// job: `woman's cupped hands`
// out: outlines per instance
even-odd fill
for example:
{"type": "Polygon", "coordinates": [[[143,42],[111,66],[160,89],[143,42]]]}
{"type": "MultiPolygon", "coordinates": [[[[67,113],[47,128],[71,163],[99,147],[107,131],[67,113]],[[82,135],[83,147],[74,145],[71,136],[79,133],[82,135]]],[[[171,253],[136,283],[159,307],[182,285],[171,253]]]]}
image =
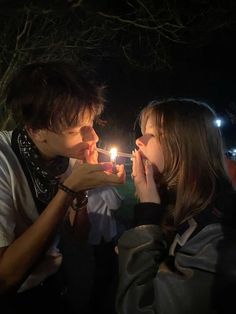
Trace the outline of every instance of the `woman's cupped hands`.
{"type": "Polygon", "coordinates": [[[141,203],[142,202],[147,202],[160,203],[160,196],[155,182],[154,177],[153,167],[149,160],[148,160],[141,155],[140,151],[135,150],[133,153],[133,161],[132,178],[133,178],[136,189],[136,193],[141,203]]]}

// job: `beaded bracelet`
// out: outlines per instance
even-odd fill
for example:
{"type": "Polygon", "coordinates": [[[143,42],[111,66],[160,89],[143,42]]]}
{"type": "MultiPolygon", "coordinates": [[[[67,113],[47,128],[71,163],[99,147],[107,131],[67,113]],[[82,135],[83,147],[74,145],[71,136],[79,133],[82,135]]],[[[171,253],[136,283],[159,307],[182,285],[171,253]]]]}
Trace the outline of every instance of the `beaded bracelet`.
{"type": "Polygon", "coordinates": [[[62,190],[74,198],[77,196],[77,192],[74,191],[69,188],[63,184],[61,183],[59,183],[58,186],[58,188],[62,190]]]}

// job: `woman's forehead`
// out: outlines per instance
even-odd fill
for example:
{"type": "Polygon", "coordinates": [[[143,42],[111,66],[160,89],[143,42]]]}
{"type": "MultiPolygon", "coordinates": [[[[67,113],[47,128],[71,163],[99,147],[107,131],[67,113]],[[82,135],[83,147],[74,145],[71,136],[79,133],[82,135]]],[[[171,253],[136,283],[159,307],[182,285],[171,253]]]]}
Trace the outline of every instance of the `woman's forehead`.
{"type": "Polygon", "coordinates": [[[153,119],[149,117],[146,117],[148,118],[144,121],[143,122],[141,128],[141,130],[143,134],[146,133],[146,132],[154,127],[153,123],[153,119]]]}
{"type": "Polygon", "coordinates": [[[152,128],[154,125],[154,119],[150,116],[149,116],[146,121],[146,128],[152,128]]]}

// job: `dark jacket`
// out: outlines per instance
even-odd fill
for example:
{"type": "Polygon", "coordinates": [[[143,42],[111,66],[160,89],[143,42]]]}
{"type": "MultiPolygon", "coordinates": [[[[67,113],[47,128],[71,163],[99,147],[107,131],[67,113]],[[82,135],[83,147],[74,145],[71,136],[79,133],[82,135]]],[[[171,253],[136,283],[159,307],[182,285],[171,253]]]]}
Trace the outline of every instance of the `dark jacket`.
{"type": "Polygon", "coordinates": [[[215,208],[205,209],[201,214],[181,225],[171,245],[167,245],[166,239],[157,222],[159,218],[151,218],[151,207],[155,213],[163,211],[160,205],[154,204],[139,204],[136,208],[136,213],[145,213],[145,206],[149,213],[149,218],[138,218],[138,226],[125,232],[119,240],[119,268],[120,273],[116,307],[119,314],[149,314],[153,313],[162,314],[187,314],[230,313],[229,308],[235,304],[236,292],[236,231],[232,217],[229,220],[229,212],[233,213],[236,209],[234,198],[228,205],[232,210],[227,209],[227,220],[223,217],[222,212],[215,208]],[[140,224],[142,219],[145,221],[145,225],[140,224]],[[155,220],[155,224],[150,223],[155,220]]]}

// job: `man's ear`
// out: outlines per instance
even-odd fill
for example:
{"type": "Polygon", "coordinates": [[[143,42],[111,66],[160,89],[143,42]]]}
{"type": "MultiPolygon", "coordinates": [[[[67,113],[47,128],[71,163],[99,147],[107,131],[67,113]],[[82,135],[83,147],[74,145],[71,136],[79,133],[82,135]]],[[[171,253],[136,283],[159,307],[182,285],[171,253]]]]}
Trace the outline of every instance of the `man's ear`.
{"type": "Polygon", "coordinates": [[[32,139],[34,141],[44,143],[46,142],[46,130],[44,129],[33,129],[29,127],[26,128],[26,129],[29,135],[32,139]]]}

